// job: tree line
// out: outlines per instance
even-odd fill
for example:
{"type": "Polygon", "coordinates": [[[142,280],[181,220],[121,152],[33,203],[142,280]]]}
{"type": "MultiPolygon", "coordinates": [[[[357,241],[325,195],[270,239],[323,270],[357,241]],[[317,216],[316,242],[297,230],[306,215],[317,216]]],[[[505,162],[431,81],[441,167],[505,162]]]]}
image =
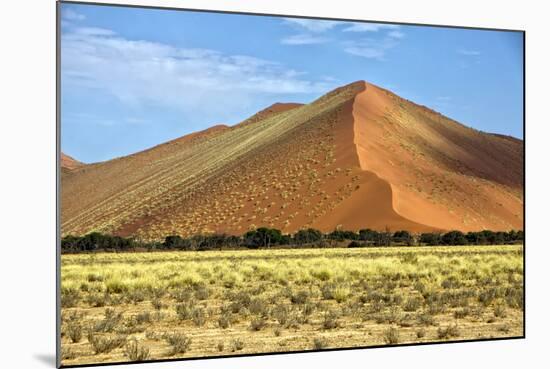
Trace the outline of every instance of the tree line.
{"type": "Polygon", "coordinates": [[[168,235],[163,242],[154,241],[148,242],[133,238],[128,238],[93,232],[83,236],[75,236],[69,235],[61,239],[61,253],[70,253],[104,251],[171,250],[185,250],[192,251],[234,249],[243,248],[255,249],[277,247],[339,247],[402,246],[468,245],[486,245],[523,243],[525,233],[521,230],[512,230],[508,232],[486,230],[466,233],[455,230],[443,233],[414,233],[404,230],[395,232],[364,229],[357,232],[337,229],[329,233],[324,233],[316,229],[310,228],[300,230],[293,234],[284,234],[278,229],[263,227],[247,232],[240,236],[224,234],[211,234],[182,237],[178,235],[168,235]]]}

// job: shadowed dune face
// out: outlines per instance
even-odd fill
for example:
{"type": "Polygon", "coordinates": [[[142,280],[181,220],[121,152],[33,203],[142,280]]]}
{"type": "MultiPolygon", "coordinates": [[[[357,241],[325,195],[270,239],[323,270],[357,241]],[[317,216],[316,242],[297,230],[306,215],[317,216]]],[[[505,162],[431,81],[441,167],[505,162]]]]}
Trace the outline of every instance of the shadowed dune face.
{"type": "Polygon", "coordinates": [[[357,230],[362,228],[421,231],[456,229],[465,230],[522,228],[523,216],[522,182],[523,178],[522,141],[473,130],[370,84],[361,81],[337,89],[309,104],[274,104],[235,126],[218,125],[129,156],[101,163],[87,165],[62,178],[62,234],[82,234],[92,231],[138,236],[148,240],[161,239],[169,234],[189,235],[207,232],[243,233],[254,227],[269,226],[291,233],[308,226],[331,232],[335,227],[357,230]]]}
{"type": "Polygon", "coordinates": [[[392,203],[396,212],[413,221],[443,229],[477,230],[484,229],[521,229],[523,222],[523,144],[520,140],[508,139],[477,131],[457,123],[424,107],[419,106],[368,83],[366,90],[356,97],[353,107],[355,138],[361,169],[372,171],[391,184],[393,191],[392,203]]]}

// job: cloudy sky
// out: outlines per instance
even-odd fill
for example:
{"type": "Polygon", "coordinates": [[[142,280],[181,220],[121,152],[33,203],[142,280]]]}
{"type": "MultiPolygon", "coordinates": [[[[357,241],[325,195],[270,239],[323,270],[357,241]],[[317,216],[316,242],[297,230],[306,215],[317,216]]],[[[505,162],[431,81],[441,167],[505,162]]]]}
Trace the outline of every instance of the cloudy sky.
{"type": "Polygon", "coordinates": [[[522,138],[523,40],[521,33],[364,23],[357,23],[288,18],[68,4],[62,4],[61,41],[61,116],[62,151],[84,162],[95,162],[133,153],[188,133],[221,123],[232,125],[275,102],[309,102],[336,87],[358,80],[365,80],[391,90],[401,96],[434,109],[465,124],[484,131],[502,133],[522,138]]]}

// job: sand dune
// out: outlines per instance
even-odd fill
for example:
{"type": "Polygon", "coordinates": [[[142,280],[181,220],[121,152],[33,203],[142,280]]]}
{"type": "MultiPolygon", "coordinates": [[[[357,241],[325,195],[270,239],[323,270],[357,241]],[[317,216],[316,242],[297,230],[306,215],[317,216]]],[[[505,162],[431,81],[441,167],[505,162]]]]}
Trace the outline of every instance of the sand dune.
{"type": "Polygon", "coordinates": [[[60,160],[61,176],[62,178],[66,176],[67,175],[71,174],[77,169],[85,165],[70,156],[65,154],[61,152],[60,160]]]}
{"type": "Polygon", "coordinates": [[[521,229],[523,221],[523,142],[517,139],[476,131],[373,85],[360,81],[331,91],[308,105],[276,103],[235,126],[217,125],[129,156],[78,168],[69,176],[62,177],[62,234],[83,234],[94,230],[147,239],[161,239],[168,234],[188,235],[205,232],[242,233],[253,227],[270,226],[290,233],[307,226],[329,231],[337,227],[357,230],[363,228],[422,231],[441,229],[479,230],[485,228],[496,230],[521,229]]]}

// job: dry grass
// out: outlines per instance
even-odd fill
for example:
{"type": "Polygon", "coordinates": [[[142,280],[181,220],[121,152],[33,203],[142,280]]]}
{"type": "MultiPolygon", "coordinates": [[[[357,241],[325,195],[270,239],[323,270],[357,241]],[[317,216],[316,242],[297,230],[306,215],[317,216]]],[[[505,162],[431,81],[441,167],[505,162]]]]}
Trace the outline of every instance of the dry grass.
{"type": "Polygon", "coordinates": [[[78,255],[62,255],[62,289],[78,299],[63,307],[63,364],[74,364],[263,352],[319,349],[327,347],[344,347],[517,336],[522,335],[523,283],[522,246],[453,247],[271,250],[198,252],[174,252],[78,255]],[[89,296],[101,296],[104,305],[89,296]],[[410,254],[415,254],[415,262],[410,264],[410,254]],[[154,300],[162,307],[156,310],[154,300]]]}

